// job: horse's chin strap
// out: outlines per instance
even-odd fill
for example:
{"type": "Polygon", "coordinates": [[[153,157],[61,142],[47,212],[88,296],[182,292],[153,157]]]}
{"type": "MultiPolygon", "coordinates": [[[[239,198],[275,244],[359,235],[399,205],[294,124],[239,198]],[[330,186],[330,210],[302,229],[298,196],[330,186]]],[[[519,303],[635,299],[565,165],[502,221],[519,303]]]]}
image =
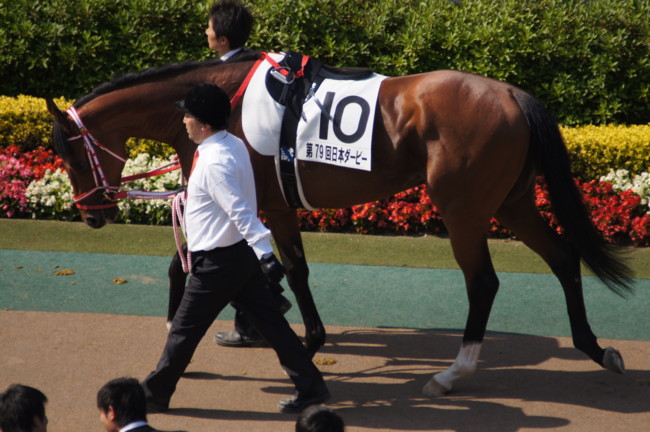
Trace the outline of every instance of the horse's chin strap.
{"type": "MultiPolygon", "coordinates": [[[[74,122],[80,131],[80,135],[68,138],[68,141],[73,141],[81,138],[83,141],[95,182],[95,187],[83,193],[73,196],[74,203],[79,209],[86,210],[100,210],[117,207],[117,200],[122,198],[139,199],[165,199],[173,197],[179,191],[161,192],[139,191],[119,191],[119,187],[110,185],[107,180],[97,155],[96,148],[101,149],[121,162],[125,163],[126,159],[104,146],[88,131],[75,108],[71,107],[66,111],[74,122]],[[91,205],[81,204],[82,201],[98,191],[104,191],[104,196],[109,202],[103,204],[91,205]]],[[[180,163],[177,161],[145,173],[122,177],[121,182],[122,184],[143,178],[160,175],[180,168],[180,163]]]]}

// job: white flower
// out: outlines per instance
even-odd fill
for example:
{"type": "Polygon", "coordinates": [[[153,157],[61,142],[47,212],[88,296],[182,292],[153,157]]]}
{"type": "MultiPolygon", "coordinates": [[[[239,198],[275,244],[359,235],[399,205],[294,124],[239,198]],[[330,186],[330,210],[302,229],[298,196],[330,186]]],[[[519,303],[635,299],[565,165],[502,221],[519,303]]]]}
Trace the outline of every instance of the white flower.
{"type": "Polygon", "coordinates": [[[612,183],[614,190],[618,192],[630,190],[641,197],[641,205],[646,206],[646,212],[650,214],[650,209],[649,205],[650,201],[650,173],[646,172],[637,175],[631,176],[628,170],[620,169],[618,170],[611,170],[607,175],[600,178],[600,181],[606,181],[612,183]]]}
{"type": "MultiPolygon", "coordinates": [[[[79,213],[74,207],[73,193],[67,174],[60,169],[54,172],[47,171],[42,179],[31,183],[27,188],[26,195],[32,209],[34,218],[41,217],[66,220],[79,217],[79,213]]],[[[139,200],[122,200],[118,202],[121,221],[128,222],[163,224],[171,222],[171,200],[163,200],[159,199],[147,200],[137,199],[139,200]]],[[[177,189],[181,182],[181,173],[179,169],[159,176],[140,179],[123,185],[124,190],[163,191],[177,189]]],[[[158,157],[151,157],[145,153],[141,153],[135,158],[126,162],[122,175],[125,176],[147,172],[155,168],[163,166],[171,162],[158,157]]]]}

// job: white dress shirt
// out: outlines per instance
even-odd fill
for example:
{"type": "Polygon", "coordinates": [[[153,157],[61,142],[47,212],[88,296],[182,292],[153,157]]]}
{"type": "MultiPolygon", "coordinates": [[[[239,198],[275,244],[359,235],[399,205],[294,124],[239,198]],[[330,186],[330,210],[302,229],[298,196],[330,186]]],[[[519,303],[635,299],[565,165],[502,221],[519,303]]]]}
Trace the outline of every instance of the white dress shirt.
{"type": "Polygon", "coordinates": [[[119,432],[127,432],[133,429],[147,425],[147,421],[138,421],[130,423],[129,423],[119,430],[119,432]]]}
{"type": "Polygon", "coordinates": [[[235,54],[243,49],[243,47],[239,47],[226,53],[222,56],[221,55],[220,60],[225,61],[226,61],[235,54]]]}
{"type": "Polygon", "coordinates": [[[188,181],[185,214],[185,224],[188,248],[192,252],[207,251],[220,247],[227,247],[245,239],[255,252],[258,258],[267,253],[273,252],[270,232],[257,217],[257,207],[254,177],[249,154],[243,141],[226,131],[220,131],[204,139],[198,147],[199,157],[188,181]]]}

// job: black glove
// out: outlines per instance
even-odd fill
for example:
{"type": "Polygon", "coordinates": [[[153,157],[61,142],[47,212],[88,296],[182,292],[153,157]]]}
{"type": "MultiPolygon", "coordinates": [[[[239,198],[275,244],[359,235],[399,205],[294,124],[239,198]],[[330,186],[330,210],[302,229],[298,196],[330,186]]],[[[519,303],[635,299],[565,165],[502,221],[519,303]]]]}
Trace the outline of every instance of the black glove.
{"type": "Polygon", "coordinates": [[[273,253],[267,253],[260,258],[260,262],[262,271],[269,282],[273,284],[278,284],[282,279],[286,273],[284,268],[273,253]]]}

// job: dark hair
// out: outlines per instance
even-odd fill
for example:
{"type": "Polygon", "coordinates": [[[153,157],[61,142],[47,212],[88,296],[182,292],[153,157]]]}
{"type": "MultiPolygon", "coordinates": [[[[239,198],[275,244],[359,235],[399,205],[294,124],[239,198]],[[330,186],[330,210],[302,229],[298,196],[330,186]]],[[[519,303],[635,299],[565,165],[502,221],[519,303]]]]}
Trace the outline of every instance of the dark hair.
{"type": "Polygon", "coordinates": [[[41,421],[45,421],[45,409],[44,405],[47,401],[47,397],[39,390],[32,387],[19,384],[13,384],[7,388],[5,392],[0,395],[0,429],[4,432],[31,432],[34,424],[34,417],[38,417],[41,421]]]}
{"type": "Polygon", "coordinates": [[[248,8],[238,1],[234,0],[222,0],[212,5],[209,14],[209,18],[212,22],[212,26],[215,32],[216,36],[224,36],[228,39],[231,49],[241,48],[246,42],[251,32],[254,20],[248,8]]]}
{"type": "Polygon", "coordinates": [[[112,406],[115,414],[115,424],[120,428],[132,422],[146,420],[146,400],[144,390],[137,379],[131,378],[118,378],[110,381],[103,386],[99,391],[97,395],[97,407],[104,412],[109,412],[109,406],[112,406]]]}
{"type": "Polygon", "coordinates": [[[216,85],[208,83],[201,83],[191,88],[187,94],[185,100],[176,103],[177,108],[194,117],[201,122],[209,125],[215,130],[223,130],[227,129],[228,121],[231,111],[230,101],[227,95],[221,88],[216,85]]]}
{"type": "Polygon", "coordinates": [[[340,416],[330,409],[324,406],[312,405],[304,410],[302,414],[298,418],[296,422],[295,429],[296,432],[344,432],[344,422],[340,416]]]}

